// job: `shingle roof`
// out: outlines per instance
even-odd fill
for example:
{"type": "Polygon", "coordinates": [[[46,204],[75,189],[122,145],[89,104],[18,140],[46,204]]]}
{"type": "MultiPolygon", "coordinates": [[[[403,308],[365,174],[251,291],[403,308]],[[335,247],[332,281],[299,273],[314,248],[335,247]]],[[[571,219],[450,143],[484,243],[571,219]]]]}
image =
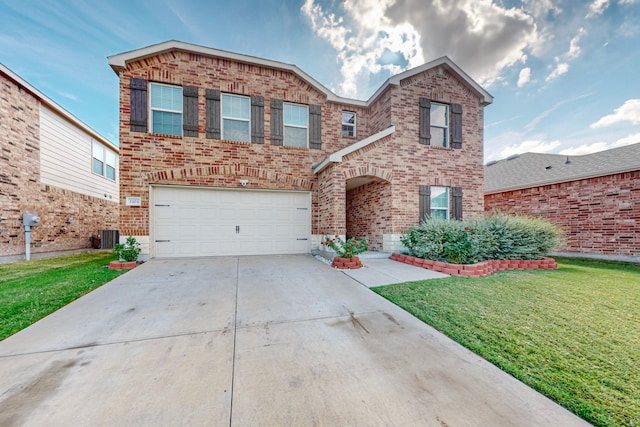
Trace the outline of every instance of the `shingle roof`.
{"type": "Polygon", "coordinates": [[[630,145],[585,155],[571,156],[551,154],[527,153],[513,156],[496,162],[489,162],[485,167],[485,194],[494,193],[576,180],[625,172],[640,170],[640,143],[630,145]]]}

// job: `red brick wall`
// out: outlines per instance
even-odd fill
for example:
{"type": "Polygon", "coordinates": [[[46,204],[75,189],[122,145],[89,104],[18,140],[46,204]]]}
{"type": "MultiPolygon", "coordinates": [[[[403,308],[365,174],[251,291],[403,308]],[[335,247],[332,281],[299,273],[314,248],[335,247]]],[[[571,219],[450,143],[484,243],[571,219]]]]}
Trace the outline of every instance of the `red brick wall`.
{"type": "Polygon", "coordinates": [[[390,233],[390,225],[392,221],[391,214],[391,184],[382,182],[375,182],[358,187],[347,192],[346,201],[346,223],[347,237],[354,237],[359,240],[368,237],[370,249],[379,251],[383,251],[383,234],[390,233]]]}
{"type": "Polygon", "coordinates": [[[558,251],[595,255],[627,256],[640,257],[640,171],[632,172],[574,181],[570,182],[486,195],[485,200],[485,208],[488,212],[493,209],[543,217],[561,226],[566,232],[566,242],[558,251]]]}
{"type": "Polygon", "coordinates": [[[312,234],[322,231],[344,234],[346,225],[345,204],[345,181],[361,170],[378,170],[391,185],[389,191],[389,219],[385,229],[390,233],[400,233],[419,221],[418,190],[421,184],[463,187],[465,216],[483,212],[483,186],[482,147],[483,109],[477,97],[451,74],[424,73],[387,90],[368,108],[328,102],[325,95],[290,72],[234,62],[230,60],[174,51],[132,63],[120,74],[120,184],[121,206],[120,225],[121,235],[149,235],[149,184],[180,184],[210,186],[240,187],[239,179],[249,179],[249,188],[307,190],[313,191],[312,234]],[[130,114],[129,83],[131,77],[178,85],[193,85],[199,88],[199,137],[178,137],[130,132],[130,114]],[[257,144],[222,141],[205,138],[205,88],[246,95],[260,95],[264,97],[265,144],[257,144]],[[322,105],[322,150],[311,150],[270,145],[270,98],[300,103],[322,105]],[[425,146],[418,143],[418,100],[422,95],[447,103],[457,102],[463,105],[464,148],[457,150],[425,146]],[[354,154],[338,165],[315,175],[311,166],[323,160],[329,155],[393,124],[398,131],[380,143],[354,154]],[[357,138],[341,137],[341,114],[343,110],[355,111],[357,115],[357,138]],[[123,200],[128,196],[142,197],[142,207],[126,207],[123,200]]]}
{"type": "Polygon", "coordinates": [[[40,184],[39,100],[23,88],[19,88],[15,82],[0,73],[0,257],[25,254],[24,227],[21,222],[23,212],[37,213],[41,218],[40,225],[31,228],[32,253],[71,250],[91,247],[87,233],[101,229],[117,228],[118,204],[112,202],[79,194],[66,190],[40,184]],[[66,223],[69,217],[73,217],[73,223],[66,223]]]}

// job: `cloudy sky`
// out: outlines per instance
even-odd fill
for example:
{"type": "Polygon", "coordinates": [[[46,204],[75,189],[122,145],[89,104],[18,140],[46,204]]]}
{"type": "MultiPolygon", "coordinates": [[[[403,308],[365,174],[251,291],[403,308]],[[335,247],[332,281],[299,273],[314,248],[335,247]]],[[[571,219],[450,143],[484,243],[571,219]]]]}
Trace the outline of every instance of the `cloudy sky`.
{"type": "Polygon", "coordinates": [[[640,141],[640,0],[345,0],[313,0],[197,1],[193,0],[26,1],[0,0],[0,62],[105,136],[118,143],[118,78],[109,67],[105,57],[172,39],[295,64],[339,95],[366,100],[391,75],[447,55],[496,98],[485,110],[485,162],[528,151],[579,155],[640,141]]]}

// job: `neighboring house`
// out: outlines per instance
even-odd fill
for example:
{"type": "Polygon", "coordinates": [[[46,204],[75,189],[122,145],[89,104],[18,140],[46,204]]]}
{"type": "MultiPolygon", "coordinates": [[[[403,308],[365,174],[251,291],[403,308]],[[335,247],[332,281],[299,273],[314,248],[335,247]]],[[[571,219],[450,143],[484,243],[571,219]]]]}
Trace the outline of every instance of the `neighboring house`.
{"type": "Polygon", "coordinates": [[[566,241],[558,251],[565,253],[607,258],[640,261],[640,143],[591,154],[576,156],[528,153],[489,163],[485,167],[485,209],[544,217],[561,226],[566,232],[566,241]]]}
{"type": "Polygon", "coordinates": [[[120,79],[120,175],[121,181],[120,240],[131,234],[144,244],[143,250],[154,257],[305,253],[318,249],[322,232],[358,238],[369,237],[373,250],[390,251],[401,249],[400,235],[429,213],[452,218],[483,212],[483,109],[493,98],[450,60],[446,56],[388,79],[367,102],[337,96],[296,66],[176,41],[170,41],[109,57],[109,63],[120,79]]]}
{"type": "Polygon", "coordinates": [[[23,221],[23,213],[37,214],[41,219],[39,225],[31,228],[31,255],[47,253],[76,250],[90,247],[89,234],[100,229],[117,229],[119,192],[118,175],[118,148],[110,142],[0,63],[0,263],[24,259],[26,252],[23,221]]]}

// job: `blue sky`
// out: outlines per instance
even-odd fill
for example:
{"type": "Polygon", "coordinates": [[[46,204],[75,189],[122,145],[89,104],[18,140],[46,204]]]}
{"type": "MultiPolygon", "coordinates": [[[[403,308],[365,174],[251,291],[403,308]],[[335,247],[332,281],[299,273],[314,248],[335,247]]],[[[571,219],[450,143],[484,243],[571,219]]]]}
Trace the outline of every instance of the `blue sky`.
{"type": "Polygon", "coordinates": [[[193,0],[25,1],[0,0],[0,62],[113,142],[118,140],[118,82],[105,57],[172,39],[294,64],[339,95],[365,100],[391,75],[446,54],[495,97],[494,103],[485,109],[485,162],[528,151],[579,155],[640,141],[640,0],[523,0],[346,0],[315,0],[197,1],[193,0]]]}

